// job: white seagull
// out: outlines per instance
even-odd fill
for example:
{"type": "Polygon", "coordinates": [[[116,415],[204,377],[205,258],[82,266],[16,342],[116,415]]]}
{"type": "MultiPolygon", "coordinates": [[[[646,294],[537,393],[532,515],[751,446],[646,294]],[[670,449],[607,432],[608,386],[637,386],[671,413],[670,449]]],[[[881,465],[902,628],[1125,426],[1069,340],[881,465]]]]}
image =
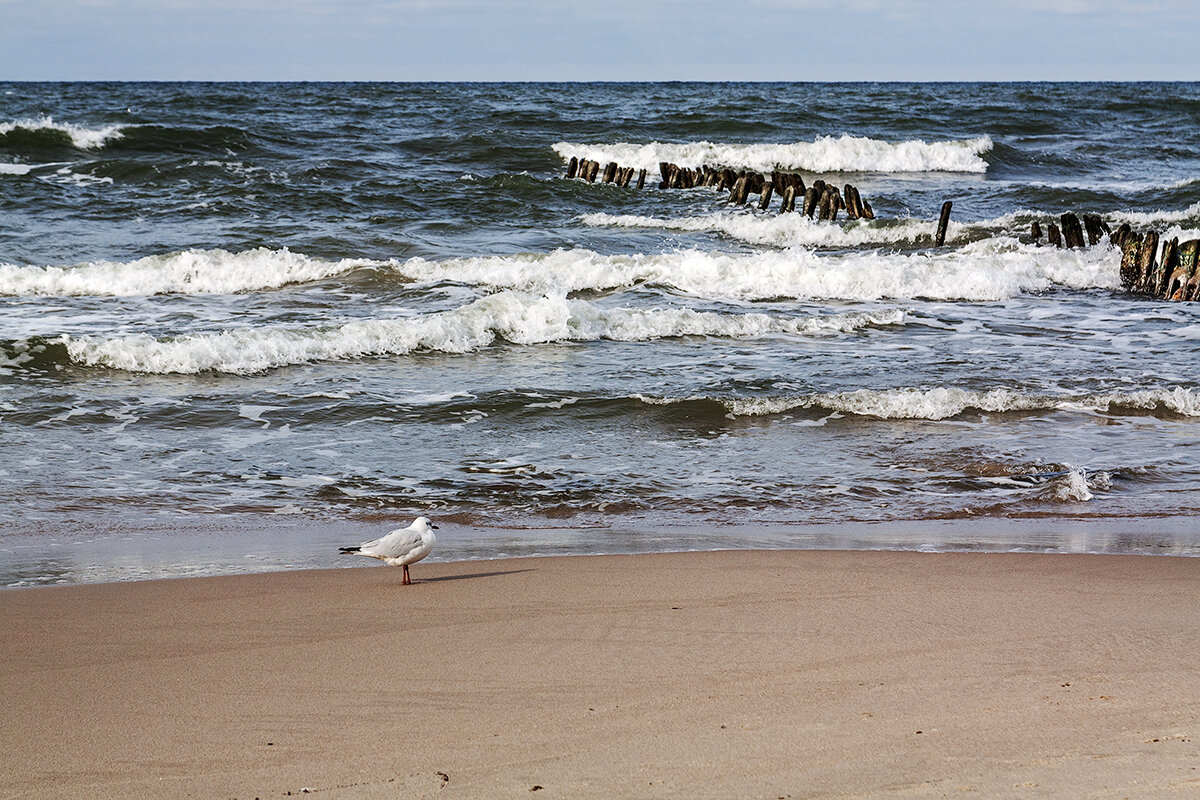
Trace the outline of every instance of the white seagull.
{"type": "Polygon", "coordinates": [[[429,555],[435,543],[435,536],[431,531],[437,528],[427,517],[421,516],[412,522],[408,527],[397,529],[380,538],[355,546],[339,548],[341,553],[362,555],[378,559],[391,566],[403,566],[403,574],[402,585],[411,585],[408,565],[417,562],[429,555]]]}

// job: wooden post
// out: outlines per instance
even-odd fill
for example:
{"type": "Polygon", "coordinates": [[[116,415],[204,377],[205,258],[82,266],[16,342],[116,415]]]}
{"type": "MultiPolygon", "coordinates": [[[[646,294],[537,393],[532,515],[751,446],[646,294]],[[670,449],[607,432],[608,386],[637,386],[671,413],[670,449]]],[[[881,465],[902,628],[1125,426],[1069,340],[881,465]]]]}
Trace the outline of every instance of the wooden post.
{"type": "Polygon", "coordinates": [[[1142,244],[1141,238],[1131,234],[1125,240],[1121,247],[1122,255],[1119,274],[1123,287],[1127,290],[1133,290],[1138,285],[1140,278],[1139,266],[1142,244]]]}
{"type": "Polygon", "coordinates": [[[577,173],[579,164],[577,156],[572,156],[569,162],[566,177],[568,179],[574,179],[577,173]]]}
{"type": "Polygon", "coordinates": [[[615,162],[610,162],[604,167],[603,179],[603,183],[612,183],[615,179],[618,168],[618,164],[615,162]]]}
{"type": "Polygon", "coordinates": [[[761,200],[759,205],[759,209],[764,211],[768,209],[774,189],[774,183],[765,183],[761,191],[761,200]]]}
{"type": "Polygon", "coordinates": [[[1099,217],[1092,215],[1084,215],[1083,220],[1086,229],[1089,246],[1094,246],[1100,242],[1104,232],[1102,223],[1099,217]]]}
{"type": "Polygon", "coordinates": [[[1138,267],[1139,275],[1139,290],[1146,293],[1157,295],[1161,290],[1156,260],[1159,244],[1159,234],[1149,230],[1145,235],[1142,244],[1138,267]]]}
{"type": "MultiPolygon", "coordinates": [[[[1135,235],[1130,227],[1128,223],[1123,223],[1115,232],[1110,234],[1110,242],[1121,249],[1126,238],[1135,235]]],[[[1138,235],[1139,242],[1142,236],[1138,235]]]]}
{"type": "MultiPolygon", "coordinates": [[[[1200,241],[1196,240],[1190,240],[1187,244],[1192,245],[1192,261],[1191,270],[1187,284],[1184,289],[1182,299],[1185,300],[1200,300],[1200,241]]],[[[1181,245],[1181,252],[1183,248],[1181,245]]]]}
{"type": "Polygon", "coordinates": [[[818,219],[823,220],[836,221],[837,216],[839,209],[844,208],[845,204],[837,188],[832,186],[826,186],[819,202],[819,212],[818,219]]]}
{"type": "Polygon", "coordinates": [[[847,214],[851,220],[862,218],[862,210],[861,201],[857,188],[850,184],[846,184],[844,188],[844,197],[847,214]]]}
{"type": "Polygon", "coordinates": [[[788,185],[783,191],[781,199],[781,204],[780,213],[789,213],[794,212],[795,206],[795,200],[796,190],[794,186],[788,185]]]}
{"type": "Polygon", "coordinates": [[[590,183],[595,181],[600,167],[599,162],[595,161],[589,161],[589,165],[587,179],[590,183]]]}
{"type": "Polygon", "coordinates": [[[935,240],[935,246],[940,247],[944,245],[946,235],[952,206],[952,201],[946,201],[942,204],[935,240]]]}
{"type": "Polygon", "coordinates": [[[647,174],[647,170],[644,168],[639,171],[636,187],[639,190],[644,188],[646,178],[647,174]]]}
{"type": "Polygon", "coordinates": [[[1158,295],[1164,299],[1169,299],[1175,288],[1174,284],[1178,277],[1177,272],[1179,263],[1178,254],[1178,238],[1176,237],[1171,240],[1164,242],[1162,250],[1160,270],[1165,279],[1158,295]]]}
{"type": "Polygon", "coordinates": [[[1041,227],[1038,221],[1034,220],[1031,225],[1031,236],[1034,242],[1040,242],[1043,234],[1041,227]]]}
{"type": "Polygon", "coordinates": [[[738,205],[744,205],[748,193],[746,176],[741,176],[736,181],[731,191],[729,202],[738,205]]]}
{"type": "Polygon", "coordinates": [[[1058,227],[1054,222],[1049,222],[1047,230],[1047,238],[1048,244],[1060,248],[1064,245],[1063,244],[1060,231],[1058,227]]]}
{"type": "Polygon", "coordinates": [[[1178,245],[1178,264],[1169,289],[1170,300],[1189,300],[1190,283],[1196,272],[1198,250],[1200,252],[1200,240],[1193,239],[1178,245]]]}
{"type": "Polygon", "coordinates": [[[1084,247],[1084,240],[1082,227],[1078,218],[1074,213],[1068,212],[1061,215],[1062,232],[1064,244],[1067,248],[1084,247]]]}
{"type": "Polygon", "coordinates": [[[802,213],[811,220],[818,207],[820,196],[817,187],[814,182],[814,185],[809,187],[804,194],[802,209],[802,213]]]}

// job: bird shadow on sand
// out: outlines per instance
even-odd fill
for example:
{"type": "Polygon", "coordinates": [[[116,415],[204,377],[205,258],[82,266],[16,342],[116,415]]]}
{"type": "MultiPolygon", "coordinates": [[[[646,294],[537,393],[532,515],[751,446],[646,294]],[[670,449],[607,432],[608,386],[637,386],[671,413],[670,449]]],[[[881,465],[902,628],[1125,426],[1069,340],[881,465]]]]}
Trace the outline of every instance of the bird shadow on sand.
{"type": "Polygon", "coordinates": [[[533,571],[533,568],[525,568],[523,569],[483,572],[440,576],[428,578],[423,578],[413,583],[452,581],[468,579],[487,578],[533,571]]]}

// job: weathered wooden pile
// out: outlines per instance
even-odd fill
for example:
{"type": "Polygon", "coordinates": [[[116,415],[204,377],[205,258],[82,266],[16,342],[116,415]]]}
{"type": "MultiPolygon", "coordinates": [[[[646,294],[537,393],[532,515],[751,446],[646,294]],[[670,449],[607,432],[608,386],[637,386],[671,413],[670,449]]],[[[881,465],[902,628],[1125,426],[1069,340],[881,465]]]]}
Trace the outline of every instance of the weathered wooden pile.
{"type": "Polygon", "coordinates": [[[1114,235],[1112,241],[1122,249],[1120,276],[1123,284],[1128,290],[1170,300],[1200,300],[1200,271],[1196,268],[1200,255],[1200,239],[1193,239],[1180,243],[1177,236],[1162,243],[1161,258],[1156,262],[1160,236],[1152,231],[1141,234],[1132,231],[1128,225],[1122,225],[1114,235]]]}
{"type": "MultiPolygon", "coordinates": [[[[1120,276],[1124,288],[1129,291],[1168,300],[1200,300],[1200,271],[1196,268],[1200,255],[1200,238],[1179,243],[1177,236],[1160,244],[1160,236],[1152,231],[1143,233],[1134,232],[1126,222],[1113,231],[1097,216],[1084,215],[1081,222],[1075,214],[1067,213],[1060,216],[1061,228],[1052,222],[1047,225],[1047,244],[1059,247],[1083,247],[1085,231],[1087,245],[1097,245],[1105,234],[1122,252],[1120,276]]],[[[1039,222],[1033,222],[1031,231],[1034,241],[1042,241],[1042,230],[1039,222]]]]}
{"type": "MultiPolygon", "coordinates": [[[[874,219],[875,215],[869,202],[863,200],[858,190],[850,184],[841,189],[818,178],[808,187],[799,173],[775,170],[769,177],[756,171],[704,166],[694,169],[661,161],[659,189],[707,187],[730,192],[729,203],[745,206],[751,194],[759,196],[758,208],[767,210],[775,193],[780,195],[780,213],[790,213],[796,210],[797,199],[801,199],[801,213],[822,220],[836,220],[839,211],[845,210],[850,219],[874,219]]],[[[594,182],[599,178],[604,182],[626,187],[632,179],[634,167],[623,168],[611,161],[601,169],[600,162],[573,157],[569,160],[566,178],[594,182]]],[[[643,169],[638,172],[636,188],[644,188],[647,170],[643,169]]]]}

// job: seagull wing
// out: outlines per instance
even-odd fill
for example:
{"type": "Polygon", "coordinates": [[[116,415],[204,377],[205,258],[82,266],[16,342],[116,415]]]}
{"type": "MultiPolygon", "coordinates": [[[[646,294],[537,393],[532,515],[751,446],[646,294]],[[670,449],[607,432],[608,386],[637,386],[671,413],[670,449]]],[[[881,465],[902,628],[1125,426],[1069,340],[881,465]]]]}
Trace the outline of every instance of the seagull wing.
{"type": "Polygon", "coordinates": [[[382,537],[362,543],[356,547],[352,548],[345,548],[348,549],[356,549],[360,551],[365,551],[377,547],[387,537],[382,537]]]}
{"type": "Polygon", "coordinates": [[[381,538],[363,545],[359,550],[370,555],[392,558],[401,557],[420,546],[423,538],[419,532],[407,528],[396,530],[381,538]]]}

